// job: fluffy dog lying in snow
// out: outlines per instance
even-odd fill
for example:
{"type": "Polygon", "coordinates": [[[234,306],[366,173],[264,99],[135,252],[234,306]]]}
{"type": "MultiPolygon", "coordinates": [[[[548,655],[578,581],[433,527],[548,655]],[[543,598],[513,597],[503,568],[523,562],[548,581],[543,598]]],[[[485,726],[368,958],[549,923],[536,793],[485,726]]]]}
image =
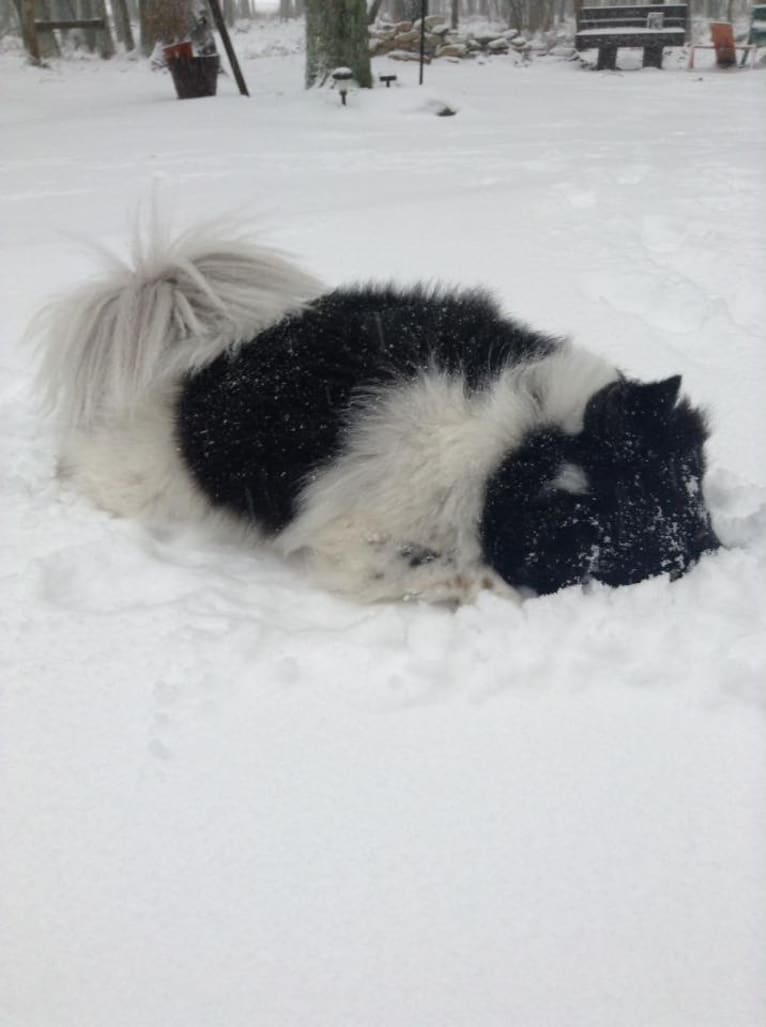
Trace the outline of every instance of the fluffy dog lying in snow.
{"type": "Polygon", "coordinates": [[[678,577],[717,542],[703,498],[705,423],[702,414],[679,396],[680,376],[643,385],[594,355],[510,319],[482,292],[364,285],[324,292],[315,280],[272,251],[200,230],[167,245],[151,239],[128,267],[120,265],[49,309],[45,326],[44,385],[62,425],[60,471],[101,506],[118,514],[155,520],[209,517],[240,524],[283,555],[301,554],[312,574],[328,587],[367,600],[419,597],[433,601],[469,599],[482,587],[547,593],[593,579],[617,586],[664,573],[678,577]]]}

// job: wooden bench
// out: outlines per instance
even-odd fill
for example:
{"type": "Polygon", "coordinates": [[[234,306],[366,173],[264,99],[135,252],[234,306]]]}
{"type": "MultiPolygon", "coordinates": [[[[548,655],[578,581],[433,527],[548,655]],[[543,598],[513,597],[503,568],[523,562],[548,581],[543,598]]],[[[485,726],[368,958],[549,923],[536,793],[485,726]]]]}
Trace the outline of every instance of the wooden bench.
{"type": "Polygon", "coordinates": [[[663,47],[685,45],[689,35],[689,5],[685,3],[663,3],[598,6],[584,6],[580,0],[576,9],[576,31],[575,44],[578,51],[598,49],[598,69],[615,69],[617,52],[620,47],[643,48],[643,67],[662,68],[663,47]]]}
{"type": "Polygon", "coordinates": [[[96,33],[102,58],[109,58],[115,53],[104,0],[97,0],[86,5],[95,11],[94,16],[77,16],[73,13],[68,17],[36,17],[35,4],[36,0],[30,0],[21,6],[23,34],[32,62],[39,64],[41,60],[41,51],[38,34],[51,33],[55,30],[63,30],[80,29],[96,33]]]}

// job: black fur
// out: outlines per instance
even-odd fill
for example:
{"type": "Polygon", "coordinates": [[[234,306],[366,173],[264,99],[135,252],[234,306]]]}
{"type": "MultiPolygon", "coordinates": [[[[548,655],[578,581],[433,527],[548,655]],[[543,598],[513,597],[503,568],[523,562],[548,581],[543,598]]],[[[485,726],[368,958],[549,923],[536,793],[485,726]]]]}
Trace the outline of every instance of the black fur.
{"type": "Polygon", "coordinates": [[[708,433],[702,415],[685,401],[676,402],[681,378],[676,376],[663,382],[644,384],[622,380],[597,392],[586,407],[583,432],[570,437],[552,428],[532,433],[518,452],[508,458],[489,481],[481,533],[486,560],[508,581],[541,594],[592,579],[612,585],[630,584],[664,572],[675,578],[686,571],[703,553],[719,546],[701,493],[705,466],[703,446],[708,433]],[[565,462],[576,465],[585,472],[589,488],[582,494],[553,489],[550,485],[565,462]]]}
{"type": "Polygon", "coordinates": [[[178,435],[184,456],[199,486],[213,502],[254,521],[264,530],[275,534],[291,521],[299,492],[316,470],[326,465],[340,452],[355,397],[373,388],[405,382],[432,366],[464,377],[468,390],[478,390],[507,365],[543,356],[556,348],[556,341],[502,315],[493,299],[480,291],[444,293],[370,286],[335,291],[320,298],[306,312],[282,320],[233,354],[223,356],[185,381],[177,411],[178,435]]]}

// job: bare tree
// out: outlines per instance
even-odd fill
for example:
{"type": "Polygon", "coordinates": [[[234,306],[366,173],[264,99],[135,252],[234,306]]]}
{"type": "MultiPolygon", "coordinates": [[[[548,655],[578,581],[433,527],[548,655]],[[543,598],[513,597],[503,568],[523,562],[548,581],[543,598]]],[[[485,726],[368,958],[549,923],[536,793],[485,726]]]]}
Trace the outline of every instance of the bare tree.
{"type": "Polygon", "coordinates": [[[115,47],[108,15],[106,8],[105,0],[93,0],[90,9],[92,16],[102,19],[103,23],[103,28],[97,30],[93,43],[93,47],[98,49],[102,58],[107,59],[111,57],[115,54],[115,47]]]}
{"type": "Polygon", "coordinates": [[[34,0],[14,0],[18,13],[19,21],[21,28],[22,38],[30,60],[34,63],[40,63],[41,55],[34,23],[35,17],[34,0]]]}
{"type": "Polygon", "coordinates": [[[118,40],[124,45],[127,51],[132,51],[135,47],[135,43],[130,18],[130,14],[128,9],[127,0],[111,0],[116,32],[118,40]]]}

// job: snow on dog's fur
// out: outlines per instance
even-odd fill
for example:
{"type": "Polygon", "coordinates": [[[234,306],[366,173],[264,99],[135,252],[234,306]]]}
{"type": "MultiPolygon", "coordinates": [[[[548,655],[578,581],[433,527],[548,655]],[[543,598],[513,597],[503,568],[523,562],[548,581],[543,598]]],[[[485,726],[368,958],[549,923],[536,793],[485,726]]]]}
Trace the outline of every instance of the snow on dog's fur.
{"type": "Polygon", "coordinates": [[[679,396],[680,377],[647,384],[627,380],[615,367],[591,354],[511,320],[485,292],[364,285],[324,292],[314,279],[266,248],[201,229],[170,244],[155,236],[136,247],[132,266],[118,265],[49,309],[38,327],[45,340],[41,382],[61,425],[60,470],[98,504],[118,514],[155,520],[222,517],[288,557],[297,554],[325,586],[362,598],[468,599],[483,587],[544,593],[594,578],[618,586],[664,572],[676,577],[716,543],[702,495],[706,430],[703,416],[679,396]]]}

